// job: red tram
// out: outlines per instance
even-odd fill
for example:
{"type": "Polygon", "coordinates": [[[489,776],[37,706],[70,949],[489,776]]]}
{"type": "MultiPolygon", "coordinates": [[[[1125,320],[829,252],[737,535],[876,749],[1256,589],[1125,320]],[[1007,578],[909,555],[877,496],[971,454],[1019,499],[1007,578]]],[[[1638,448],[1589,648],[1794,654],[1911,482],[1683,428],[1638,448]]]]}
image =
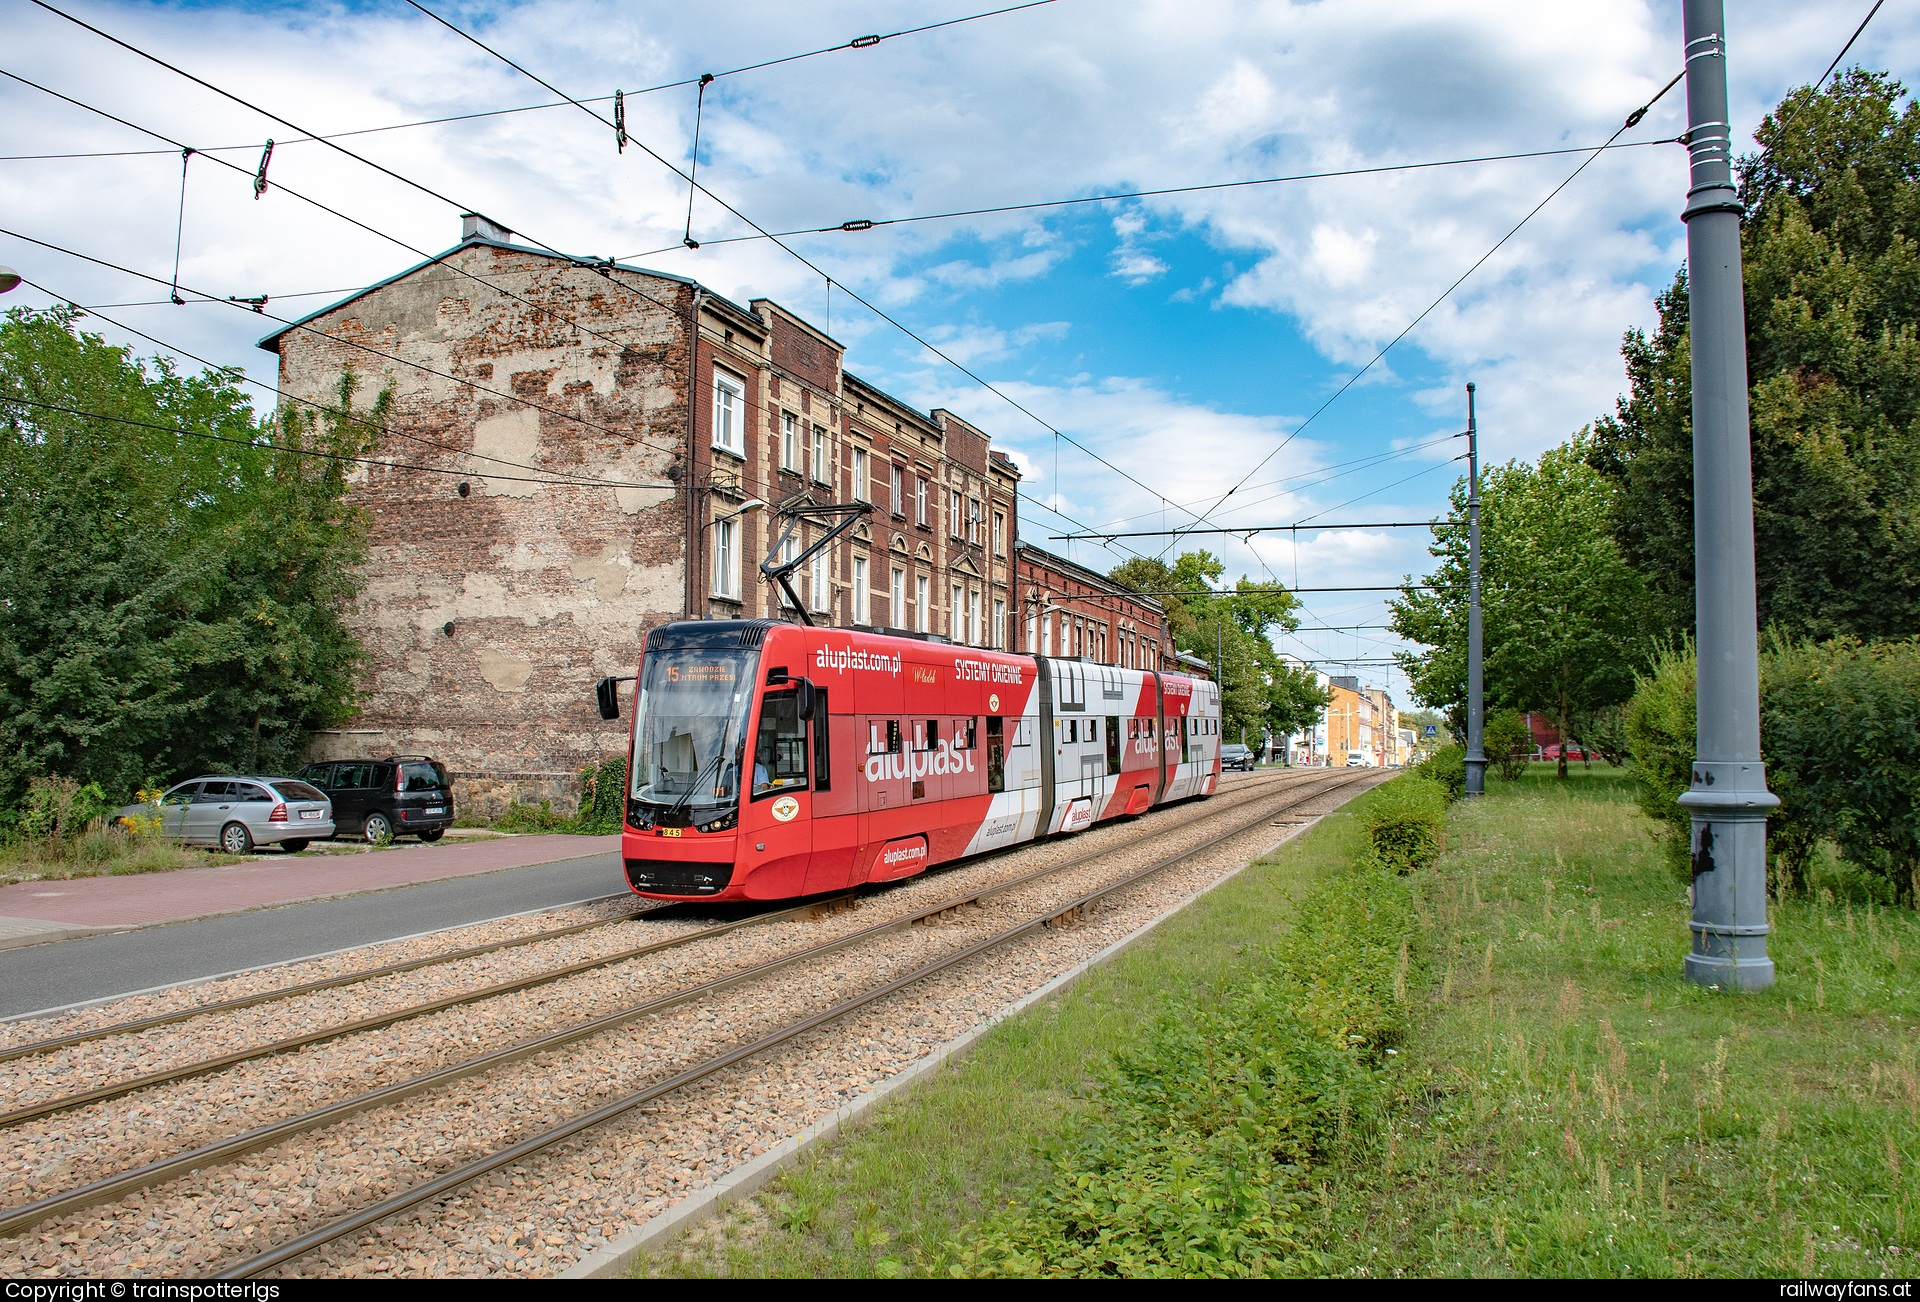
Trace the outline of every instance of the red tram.
{"type": "MultiPolygon", "coordinates": [[[[1050,835],[1079,832],[1099,822],[1216,791],[1220,775],[1220,700],[1217,685],[1204,679],[973,648],[918,637],[742,620],[678,622],[651,631],[637,678],[623,849],[628,881],[638,895],[673,899],[761,900],[800,897],[910,876],[936,864],[1050,835]]],[[[597,688],[603,717],[617,717],[616,679],[597,688]]]]}

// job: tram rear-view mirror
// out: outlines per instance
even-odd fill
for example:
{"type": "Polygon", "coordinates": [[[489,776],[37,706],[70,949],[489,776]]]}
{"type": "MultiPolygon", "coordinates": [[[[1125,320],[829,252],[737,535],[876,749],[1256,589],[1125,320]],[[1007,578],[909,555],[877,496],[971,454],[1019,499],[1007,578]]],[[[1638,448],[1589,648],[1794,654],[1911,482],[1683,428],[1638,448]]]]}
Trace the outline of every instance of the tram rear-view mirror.
{"type": "Polygon", "coordinates": [[[801,678],[796,681],[796,704],[798,717],[803,720],[811,719],[814,715],[817,703],[817,694],[815,686],[809,679],[801,678]]]}
{"type": "Polygon", "coordinates": [[[600,717],[604,720],[613,720],[619,717],[618,685],[621,680],[616,677],[603,677],[596,683],[595,692],[600,717]]]}

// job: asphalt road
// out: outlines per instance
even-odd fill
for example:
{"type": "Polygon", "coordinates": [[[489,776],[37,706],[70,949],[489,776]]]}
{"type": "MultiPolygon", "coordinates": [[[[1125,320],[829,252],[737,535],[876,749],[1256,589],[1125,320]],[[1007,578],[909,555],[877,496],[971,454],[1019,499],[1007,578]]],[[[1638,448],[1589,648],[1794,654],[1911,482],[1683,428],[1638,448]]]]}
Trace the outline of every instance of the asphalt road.
{"type": "Polygon", "coordinates": [[[615,852],[355,895],[58,942],[0,950],[0,1018],[45,1010],[532,910],[623,892],[626,888],[619,855],[615,852]]]}

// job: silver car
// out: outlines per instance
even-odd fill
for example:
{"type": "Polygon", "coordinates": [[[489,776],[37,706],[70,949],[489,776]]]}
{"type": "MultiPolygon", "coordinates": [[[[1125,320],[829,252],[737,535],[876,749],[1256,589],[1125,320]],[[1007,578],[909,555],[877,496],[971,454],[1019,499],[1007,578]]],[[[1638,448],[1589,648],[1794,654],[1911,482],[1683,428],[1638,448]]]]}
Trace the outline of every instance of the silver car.
{"type": "Polygon", "coordinates": [[[161,834],[187,843],[216,846],[231,854],[246,854],[259,845],[275,845],[292,854],[304,849],[311,840],[330,837],[334,831],[331,802],[321,791],[298,779],[251,776],[195,778],[167,790],[156,803],[127,806],[118,811],[119,818],[147,820],[159,815],[161,834]]]}

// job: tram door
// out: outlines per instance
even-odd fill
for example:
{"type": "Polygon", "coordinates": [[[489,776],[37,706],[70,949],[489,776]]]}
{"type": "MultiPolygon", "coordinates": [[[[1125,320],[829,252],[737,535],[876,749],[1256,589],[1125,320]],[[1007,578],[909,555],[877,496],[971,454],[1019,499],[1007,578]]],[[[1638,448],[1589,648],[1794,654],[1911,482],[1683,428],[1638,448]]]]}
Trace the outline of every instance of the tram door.
{"type": "Polygon", "coordinates": [[[856,792],[860,781],[863,750],[855,719],[847,714],[833,714],[829,709],[829,689],[820,688],[813,727],[813,784],[812,855],[803,886],[804,894],[815,894],[844,889],[849,885],[859,844],[861,816],[856,809],[856,792]]]}
{"type": "Polygon", "coordinates": [[[811,789],[808,721],[801,717],[799,692],[770,690],[763,695],[753,751],[747,811],[742,821],[742,863],[749,867],[757,889],[764,895],[796,893],[802,889],[813,850],[813,793],[811,789]]]}

